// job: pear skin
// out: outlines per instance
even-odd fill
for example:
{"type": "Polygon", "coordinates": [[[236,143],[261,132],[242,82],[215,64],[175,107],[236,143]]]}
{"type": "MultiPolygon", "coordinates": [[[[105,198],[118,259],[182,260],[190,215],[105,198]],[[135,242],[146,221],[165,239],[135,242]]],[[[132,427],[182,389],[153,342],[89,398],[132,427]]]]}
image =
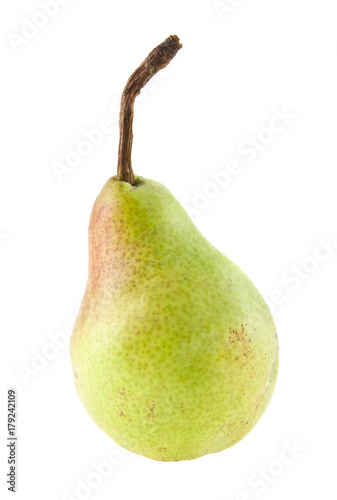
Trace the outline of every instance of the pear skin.
{"type": "Polygon", "coordinates": [[[240,268],[210,244],[195,226],[182,206],[164,186],[152,180],[138,178],[134,186],[111,178],[106,182],[93,207],[89,229],[89,276],[84,296],[71,339],[71,358],[77,391],[83,404],[96,424],[117,443],[129,450],[149,458],[162,461],[189,460],[230,447],[242,439],[253,427],[266,409],[274,388],[278,369],[278,341],[272,316],[262,296],[240,268]]]}

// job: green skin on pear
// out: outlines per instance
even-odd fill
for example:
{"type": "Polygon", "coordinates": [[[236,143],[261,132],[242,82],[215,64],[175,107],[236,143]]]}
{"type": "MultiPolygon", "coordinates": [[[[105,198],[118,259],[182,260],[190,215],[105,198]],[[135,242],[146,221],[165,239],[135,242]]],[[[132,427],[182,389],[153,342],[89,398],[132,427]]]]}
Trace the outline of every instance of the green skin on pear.
{"type": "Polygon", "coordinates": [[[241,440],[255,425],[268,405],[276,382],[278,363],[278,340],[271,313],[261,295],[241,269],[210,244],[193,223],[182,206],[164,186],[152,180],[138,178],[135,186],[110,178],[95,201],[91,216],[89,231],[89,277],[71,340],[71,357],[75,383],[81,401],[96,424],[118,444],[131,451],[149,458],[162,461],[189,460],[226,449],[241,440]]]}

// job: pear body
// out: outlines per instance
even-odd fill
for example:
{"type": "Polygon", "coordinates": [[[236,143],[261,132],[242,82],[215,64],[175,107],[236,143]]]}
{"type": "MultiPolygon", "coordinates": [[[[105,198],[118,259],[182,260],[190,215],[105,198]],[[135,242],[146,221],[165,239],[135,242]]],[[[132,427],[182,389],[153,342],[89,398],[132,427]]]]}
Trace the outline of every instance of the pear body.
{"type": "Polygon", "coordinates": [[[139,178],[135,186],[110,178],[94,203],[89,226],[89,274],[86,288],[71,340],[71,357],[75,383],[81,401],[96,424],[118,444],[131,451],[149,458],[162,461],[189,460],[230,447],[242,439],[253,427],[266,409],[274,388],[278,366],[278,341],[274,323],[268,307],[259,292],[243,272],[203,237],[181,205],[163,185],[151,180],[139,178]]]}

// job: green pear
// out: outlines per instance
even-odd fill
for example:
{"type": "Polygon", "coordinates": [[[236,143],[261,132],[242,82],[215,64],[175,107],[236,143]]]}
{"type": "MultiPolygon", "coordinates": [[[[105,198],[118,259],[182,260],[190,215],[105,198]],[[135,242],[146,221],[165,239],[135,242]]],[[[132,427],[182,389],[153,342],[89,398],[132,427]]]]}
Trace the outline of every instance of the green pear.
{"type": "Polygon", "coordinates": [[[274,389],[278,367],[278,341],[272,315],[261,295],[241,269],[219,251],[200,233],[182,206],[166,188],[158,182],[133,175],[131,161],[132,128],[127,110],[131,110],[132,121],[134,99],[148,79],[171,60],[180,47],[179,38],[172,36],[154,50],[130,78],[126,88],[133,91],[123,93],[120,124],[121,136],[117,177],[108,180],[94,203],[89,226],[89,274],[86,288],[71,340],[71,357],[76,388],[82,403],[96,424],[118,444],[131,451],[149,458],[162,461],[190,460],[228,448],[241,440],[255,425],[267,407],[274,389]]]}

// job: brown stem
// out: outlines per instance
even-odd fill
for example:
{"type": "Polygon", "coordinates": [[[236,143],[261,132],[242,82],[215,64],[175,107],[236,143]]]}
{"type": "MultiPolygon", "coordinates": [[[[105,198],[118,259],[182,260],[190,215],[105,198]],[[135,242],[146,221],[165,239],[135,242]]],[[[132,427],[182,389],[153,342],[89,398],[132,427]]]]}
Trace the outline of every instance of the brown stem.
{"type": "Polygon", "coordinates": [[[159,71],[167,66],[182,46],[179,41],[179,38],[175,35],[171,35],[162,43],[152,50],[143,62],[134,72],[129,78],[122,94],[119,120],[120,128],[119,148],[118,153],[117,180],[127,182],[134,186],[135,180],[132,168],[131,161],[132,142],[133,138],[132,128],[135,99],[147,82],[159,71]]]}

